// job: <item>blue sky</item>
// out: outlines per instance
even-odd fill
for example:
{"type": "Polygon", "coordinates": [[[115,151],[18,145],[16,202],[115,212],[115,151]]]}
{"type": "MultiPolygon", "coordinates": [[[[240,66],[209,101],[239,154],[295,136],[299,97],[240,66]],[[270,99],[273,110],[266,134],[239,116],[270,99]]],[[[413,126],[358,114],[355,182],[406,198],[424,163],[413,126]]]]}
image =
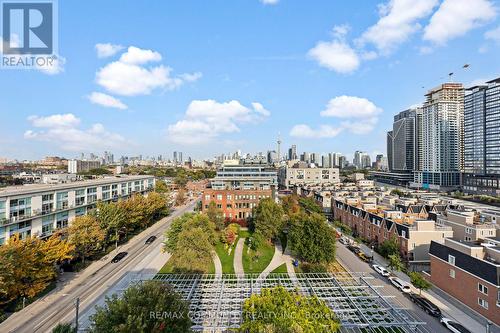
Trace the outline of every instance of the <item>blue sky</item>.
{"type": "Polygon", "coordinates": [[[500,77],[500,23],[498,19],[500,5],[497,1],[477,0],[305,1],[292,0],[189,1],[59,1],[59,52],[61,61],[58,67],[41,70],[0,70],[0,113],[0,156],[21,159],[37,159],[47,155],[78,156],[80,152],[96,152],[110,150],[117,155],[170,155],[177,149],[196,158],[208,158],[220,153],[241,149],[244,153],[273,150],[279,132],[285,149],[296,143],[300,152],[342,152],[351,156],[354,150],[385,153],[385,133],[391,127],[393,114],[423,101],[426,90],[446,81],[448,72],[454,72],[453,80],[468,85],[500,77]]]}

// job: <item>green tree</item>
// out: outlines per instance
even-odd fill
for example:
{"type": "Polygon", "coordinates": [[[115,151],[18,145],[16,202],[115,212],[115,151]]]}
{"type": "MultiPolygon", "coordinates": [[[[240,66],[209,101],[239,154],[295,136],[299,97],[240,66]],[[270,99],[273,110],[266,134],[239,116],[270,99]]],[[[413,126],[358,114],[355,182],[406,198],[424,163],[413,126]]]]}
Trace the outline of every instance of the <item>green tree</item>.
{"type": "Polygon", "coordinates": [[[192,323],[188,315],[189,309],[188,304],[167,284],[154,280],[133,285],[126,290],[120,298],[115,295],[106,298],[106,304],[102,307],[97,307],[96,313],[91,318],[91,325],[90,332],[97,333],[146,333],[153,332],[184,333],[191,332],[192,323]]]}
{"type": "Polygon", "coordinates": [[[155,192],[163,194],[168,194],[170,191],[168,186],[165,181],[161,180],[157,180],[155,183],[155,192]]]}
{"type": "Polygon", "coordinates": [[[310,213],[317,213],[322,214],[323,212],[322,208],[318,204],[312,197],[300,197],[298,200],[301,207],[305,210],[310,213]]]}
{"type": "Polygon", "coordinates": [[[300,211],[300,206],[298,202],[298,199],[296,195],[291,195],[284,197],[281,199],[281,203],[284,210],[284,213],[290,216],[291,215],[300,211]]]}
{"type": "Polygon", "coordinates": [[[115,203],[109,203],[97,202],[97,216],[99,223],[100,221],[101,228],[105,229],[107,233],[106,239],[110,241],[115,242],[115,248],[119,247],[118,246],[118,242],[120,237],[120,231],[126,231],[128,226],[134,222],[130,220],[122,206],[122,202],[128,202],[128,199],[117,204],[115,203]]]}
{"type": "Polygon", "coordinates": [[[328,224],[323,215],[316,213],[308,214],[304,212],[293,214],[290,218],[290,224],[288,238],[288,243],[293,253],[305,261],[313,263],[330,263],[335,259],[336,233],[328,224]]]}
{"type": "Polygon", "coordinates": [[[75,246],[75,251],[84,263],[86,258],[93,255],[103,248],[106,235],[106,231],[102,229],[100,224],[94,215],[86,215],[82,216],[76,217],[68,229],[68,241],[75,246]]]}
{"type": "Polygon", "coordinates": [[[207,210],[206,209],[206,214],[210,220],[211,221],[215,224],[217,232],[223,230],[225,225],[224,220],[223,213],[221,209],[217,208],[215,201],[211,201],[207,210]]]}
{"type": "Polygon", "coordinates": [[[200,228],[192,228],[190,229],[185,229],[178,235],[178,239],[175,250],[173,251],[171,259],[170,259],[177,272],[202,273],[207,273],[209,269],[212,259],[211,253],[214,249],[213,245],[210,242],[207,234],[200,228]]]}
{"type": "Polygon", "coordinates": [[[410,272],[409,275],[412,284],[418,289],[419,289],[419,293],[421,294],[422,290],[427,290],[431,288],[432,284],[427,280],[421,274],[417,272],[410,272]]]}
{"type": "Polygon", "coordinates": [[[395,254],[399,254],[399,245],[397,239],[394,237],[392,237],[388,240],[386,240],[380,244],[378,248],[378,252],[385,258],[387,258],[391,255],[395,254]]]}
{"type": "Polygon", "coordinates": [[[176,248],[179,234],[183,231],[183,225],[193,217],[194,213],[186,213],[181,216],[174,219],[171,224],[169,229],[166,230],[164,234],[165,238],[163,245],[163,250],[167,252],[173,253],[176,248]]]}
{"type": "Polygon", "coordinates": [[[186,196],[185,191],[183,188],[180,188],[177,192],[176,199],[175,197],[175,202],[176,206],[180,206],[184,204],[186,200],[186,196]]]}
{"type": "Polygon", "coordinates": [[[196,228],[200,228],[206,235],[209,241],[213,246],[216,242],[217,236],[215,230],[215,224],[209,220],[208,216],[204,214],[194,214],[183,226],[183,230],[188,230],[196,228]]]}
{"type": "Polygon", "coordinates": [[[255,232],[259,233],[266,239],[271,239],[275,238],[282,229],[284,225],[284,220],[283,218],[284,212],[282,207],[270,198],[261,199],[258,205],[254,210],[253,217],[254,215],[254,222],[255,232]]]}
{"type": "Polygon", "coordinates": [[[71,324],[67,323],[59,323],[57,326],[52,329],[52,333],[76,333],[75,327],[74,329],[71,324]]]}
{"type": "Polygon", "coordinates": [[[258,333],[262,332],[271,333],[304,333],[308,332],[315,333],[338,332],[340,328],[340,323],[336,316],[326,304],[315,296],[309,297],[304,296],[295,291],[287,291],[282,285],[271,289],[262,289],[261,294],[253,294],[243,303],[243,322],[239,330],[240,332],[251,333],[258,333]]]}
{"type": "Polygon", "coordinates": [[[400,271],[402,270],[404,266],[400,256],[399,254],[391,254],[393,255],[389,255],[388,259],[389,259],[388,265],[391,270],[394,271],[400,271]]]}

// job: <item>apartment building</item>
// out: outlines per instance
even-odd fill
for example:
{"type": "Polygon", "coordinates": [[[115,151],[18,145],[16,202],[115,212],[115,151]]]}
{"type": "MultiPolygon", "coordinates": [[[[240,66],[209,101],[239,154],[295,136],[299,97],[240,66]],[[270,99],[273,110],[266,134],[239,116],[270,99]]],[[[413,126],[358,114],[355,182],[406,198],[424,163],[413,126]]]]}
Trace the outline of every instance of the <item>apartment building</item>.
{"type": "Polygon", "coordinates": [[[290,161],[278,170],[278,180],[280,188],[289,189],[294,186],[305,186],[303,185],[321,186],[332,185],[340,182],[339,172],[339,168],[319,168],[305,162],[290,161]]]}
{"type": "Polygon", "coordinates": [[[463,169],[463,128],[464,90],[461,83],[445,83],[427,92],[426,101],[422,108],[422,126],[421,130],[422,136],[422,157],[419,170],[414,173],[414,182],[410,185],[420,188],[437,190],[454,188],[460,185],[460,176],[463,169]]]}
{"type": "Polygon", "coordinates": [[[464,109],[464,169],[463,188],[464,192],[496,196],[500,195],[500,82],[500,78],[489,81],[484,85],[475,86],[466,90],[464,109]]]}
{"type": "Polygon", "coordinates": [[[225,218],[241,220],[246,219],[252,216],[252,209],[257,206],[260,200],[264,198],[274,198],[277,185],[277,171],[267,165],[261,164],[247,164],[243,161],[231,161],[221,166],[217,171],[216,177],[210,182],[210,187],[203,190],[202,203],[202,210],[206,210],[209,206],[210,202],[215,202],[217,208],[221,209],[225,218]]]}
{"type": "Polygon", "coordinates": [[[88,171],[92,169],[96,169],[101,167],[101,162],[97,160],[72,160],[68,161],[68,173],[72,174],[76,174],[82,172],[88,171]]]}
{"type": "Polygon", "coordinates": [[[444,243],[432,242],[430,248],[430,281],[436,286],[457,299],[472,309],[500,326],[500,238],[491,238],[481,242],[477,241],[467,242],[455,239],[445,239],[444,243]]]}
{"type": "Polygon", "coordinates": [[[484,217],[482,218],[479,212],[472,210],[455,210],[449,209],[436,216],[437,225],[448,226],[453,229],[453,235],[455,239],[463,241],[476,241],[490,237],[496,237],[498,225],[495,223],[484,221],[484,217]]]}
{"type": "Polygon", "coordinates": [[[91,209],[95,207],[97,200],[110,201],[128,197],[135,193],[143,194],[153,189],[155,184],[155,178],[151,176],[124,176],[122,177],[107,177],[99,179],[52,185],[38,184],[19,186],[13,186],[0,189],[0,244],[2,244],[14,234],[19,234],[21,238],[32,236],[46,237],[52,234],[54,230],[67,227],[76,216],[84,215],[91,209]]]}
{"type": "Polygon", "coordinates": [[[453,237],[453,231],[451,227],[436,225],[435,221],[427,219],[427,214],[423,208],[413,212],[413,208],[407,211],[386,209],[373,203],[365,204],[351,204],[347,203],[342,200],[334,199],[332,205],[333,213],[333,217],[350,227],[355,235],[359,236],[371,242],[375,245],[380,244],[387,240],[394,238],[398,241],[401,256],[411,265],[426,265],[429,261],[429,255],[428,253],[431,241],[436,241],[443,242],[445,238],[453,237]]]}

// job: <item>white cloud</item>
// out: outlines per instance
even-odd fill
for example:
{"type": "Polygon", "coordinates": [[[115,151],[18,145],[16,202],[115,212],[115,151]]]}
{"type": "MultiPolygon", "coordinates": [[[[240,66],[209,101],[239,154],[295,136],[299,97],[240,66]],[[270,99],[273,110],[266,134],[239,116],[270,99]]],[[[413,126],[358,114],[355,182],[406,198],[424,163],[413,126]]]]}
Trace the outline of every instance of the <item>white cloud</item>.
{"type": "Polygon", "coordinates": [[[497,27],[497,28],[487,31],[484,35],[485,39],[493,40],[494,41],[500,43],[500,26],[497,27]]]}
{"type": "Polygon", "coordinates": [[[118,99],[112,96],[103,93],[97,92],[93,92],[87,97],[91,103],[100,105],[106,107],[115,108],[119,109],[124,110],[128,108],[125,104],[118,99]]]}
{"type": "Polygon", "coordinates": [[[132,46],[130,46],[127,51],[121,55],[120,60],[121,62],[131,64],[144,64],[150,62],[157,62],[162,60],[161,54],[155,51],[151,50],[142,49],[132,46]]]}
{"type": "Polygon", "coordinates": [[[328,125],[320,125],[318,129],[313,129],[309,126],[305,124],[300,124],[293,127],[290,132],[290,136],[294,137],[303,138],[317,138],[315,139],[324,138],[332,138],[336,136],[343,131],[343,128],[335,127],[328,125]]]}
{"type": "Polygon", "coordinates": [[[280,1],[278,0],[258,0],[262,3],[266,5],[274,5],[278,3],[280,1]]]}
{"type": "Polygon", "coordinates": [[[360,62],[358,54],[350,46],[345,40],[336,37],[336,39],[330,42],[321,41],[316,44],[316,46],[308,51],[308,55],[319,63],[319,65],[328,69],[341,73],[349,73],[358,69],[360,62]]]}
{"type": "Polygon", "coordinates": [[[309,138],[326,138],[333,137],[346,130],[354,134],[366,134],[371,132],[374,128],[378,121],[378,116],[383,110],[367,99],[354,96],[347,96],[343,95],[334,98],[329,101],[325,109],[319,113],[323,117],[332,117],[344,120],[340,124],[335,126],[329,125],[322,125],[317,129],[313,130],[310,126],[303,124],[297,125],[292,128],[290,135],[298,137],[309,138]]]}
{"type": "Polygon", "coordinates": [[[408,40],[409,37],[421,28],[418,20],[430,15],[439,0],[390,0],[388,3],[379,5],[379,15],[381,16],[378,22],[366,30],[357,42],[361,44],[370,43],[374,45],[380,53],[387,54],[394,50],[400,44],[408,40]]]}
{"type": "Polygon", "coordinates": [[[50,65],[48,64],[41,66],[37,66],[36,68],[40,71],[48,75],[54,75],[62,73],[64,70],[64,66],[66,62],[65,58],[60,56],[56,56],[50,65]]]}
{"type": "Polygon", "coordinates": [[[162,65],[147,67],[141,66],[149,62],[157,62],[162,59],[161,55],[157,52],[150,50],[144,50],[134,47],[129,47],[127,51],[121,55],[120,60],[112,62],[100,69],[96,74],[96,82],[109,92],[119,95],[127,96],[146,95],[150,94],[154,89],[161,89],[172,90],[178,88],[186,82],[191,82],[195,81],[201,77],[201,73],[197,72],[192,74],[182,74],[176,77],[171,76],[172,68],[162,65]]]}
{"type": "Polygon", "coordinates": [[[80,119],[70,113],[68,114],[57,114],[45,117],[37,116],[29,116],[28,121],[35,127],[40,130],[27,130],[24,134],[24,138],[30,140],[34,140],[53,143],[59,146],[63,150],[76,152],[87,151],[93,151],[97,147],[111,149],[129,146],[129,142],[119,134],[108,132],[101,123],[93,124],[89,129],[79,129],[80,119]]]}
{"type": "Polygon", "coordinates": [[[104,58],[109,57],[114,55],[123,49],[124,47],[120,45],[117,45],[109,43],[99,43],[95,45],[95,46],[97,53],[98,58],[104,58]]]}
{"type": "Polygon", "coordinates": [[[189,145],[193,144],[206,143],[224,133],[232,133],[240,131],[239,125],[247,123],[256,123],[264,119],[271,114],[261,104],[256,102],[252,103],[252,108],[244,106],[238,101],[234,100],[227,102],[220,103],[214,100],[193,100],[189,105],[186,111],[184,119],[168,126],[167,130],[167,134],[170,141],[181,144],[189,145]]]}
{"type": "Polygon", "coordinates": [[[496,17],[496,9],[491,1],[485,0],[444,0],[438,9],[431,18],[429,23],[425,28],[423,39],[441,45],[445,44],[448,40],[465,35],[469,31],[490,21],[496,17]]]}
{"type": "Polygon", "coordinates": [[[348,96],[344,95],[333,98],[329,101],[325,110],[321,111],[321,116],[327,117],[350,118],[360,118],[373,117],[377,115],[383,111],[373,103],[367,99],[354,96],[348,96]]]}

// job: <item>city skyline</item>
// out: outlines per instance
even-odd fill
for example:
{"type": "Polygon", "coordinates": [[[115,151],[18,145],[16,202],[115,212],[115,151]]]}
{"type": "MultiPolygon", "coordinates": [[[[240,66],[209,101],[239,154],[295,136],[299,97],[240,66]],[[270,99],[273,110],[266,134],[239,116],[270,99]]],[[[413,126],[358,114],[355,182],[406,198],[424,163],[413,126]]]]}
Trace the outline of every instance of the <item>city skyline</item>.
{"type": "Polygon", "coordinates": [[[459,3],[465,9],[456,26],[445,21],[453,10],[451,1],[421,1],[420,6],[411,6],[405,1],[385,1],[378,7],[323,2],[315,6],[282,1],[268,6],[256,0],[240,4],[213,4],[196,14],[187,3],[152,4],[143,10],[148,21],[135,16],[134,5],[98,4],[102,10],[89,12],[91,6],[76,4],[59,4],[59,33],[60,67],[42,71],[3,71],[0,83],[5,95],[0,104],[4,120],[0,125],[0,156],[21,159],[35,159],[53,155],[76,157],[82,152],[111,151],[116,155],[170,156],[174,150],[198,159],[245,147],[252,152],[276,150],[276,139],[281,131],[281,156],[294,144],[301,151],[326,153],[335,151],[342,152],[352,161],[352,152],[360,149],[369,153],[373,161],[376,154],[386,154],[386,132],[391,128],[393,116],[415,104],[421,104],[428,90],[451,79],[468,87],[497,77],[499,68],[495,55],[499,49],[498,2],[481,0],[459,3]],[[187,24],[190,19],[209,28],[201,30],[187,24]],[[133,23],[134,31],[124,27],[117,18],[133,23]],[[248,13],[236,22],[230,19],[241,12],[248,13]],[[120,14],[113,18],[106,14],[111,8],[120,14]],[[302,18],[310,23],[306,26],[294,24],[302,18]],[[399,31],[395,36],[388,33],[393,30],[399,31]],[[260,25],[252,24],[257,18],[260,25]]]}

